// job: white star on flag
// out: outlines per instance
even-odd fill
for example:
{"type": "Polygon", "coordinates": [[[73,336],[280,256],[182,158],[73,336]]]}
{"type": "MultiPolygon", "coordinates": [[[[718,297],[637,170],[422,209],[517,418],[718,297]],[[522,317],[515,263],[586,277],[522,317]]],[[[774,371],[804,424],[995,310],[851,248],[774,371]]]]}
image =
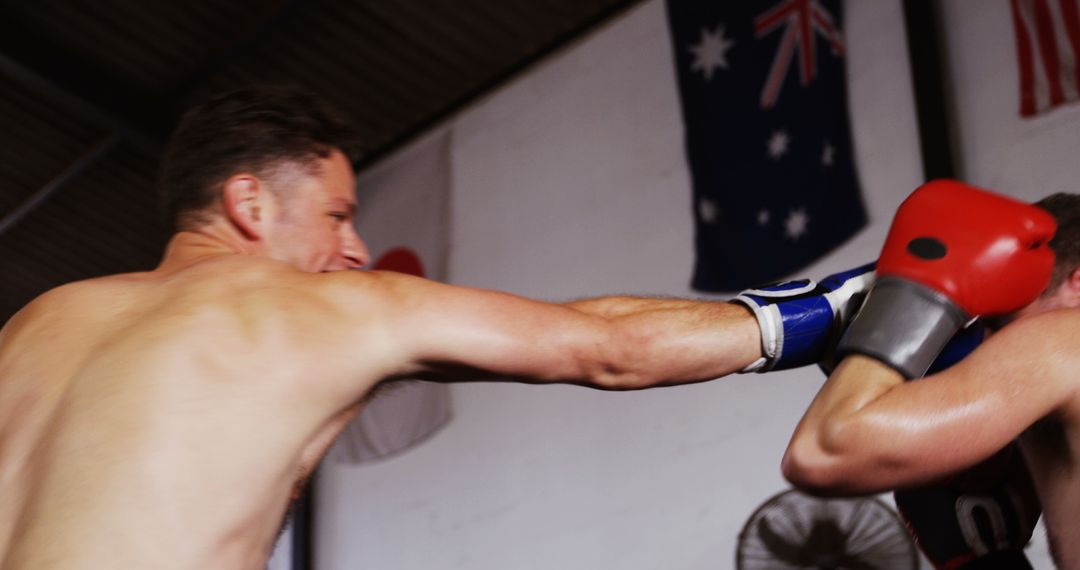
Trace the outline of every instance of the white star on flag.
{"type": "Polygon", "coordinates": [[[767,144],[769,156],[774,159],[778,159],[787,153],[788,147],[790,143],[790,137],[785,131],[781,130],[779,131],[774,131],[767,144]]]}
{"type": "Polygon", "coordinates": [[[735,41],[724,38],[724,27],[722,23],[713,31],[703,28],[700,42],[688,47],[695,57],[691,67],[693,71],[702,71],[706,81],[710,81],[715,69],[727,69],[729,65],[726,56],[727,51],[735,45],[735,41]]]}
{"type": "Polygon", "coordinates": [[[766,209],[761,209],[757,214],[756,220],[759,226],[764,226],[768,224],[770,220],[770,212],[766,209]]]}
{"type": "Polygon", "coordinates": [[[786,236],[793,241],[797,241],[800,237],[806,233],[809,221],[809,217],[803,207],[790,212],[784,223],[786,236]]]}
{"type": "Polygon", "coordinates": [[[826,140],[823,150],[821,158],[822,165],[827,167],[829,166],[833,166],[835,158],[836,149],[826,140]]]}
{"type": "Polygon", "coordinates": [[[719,218],[719,209],[713,201],[708,199],[702,199],[699,204],[699,215],[703,222],[708,223],[713,223],[719,218]]]}

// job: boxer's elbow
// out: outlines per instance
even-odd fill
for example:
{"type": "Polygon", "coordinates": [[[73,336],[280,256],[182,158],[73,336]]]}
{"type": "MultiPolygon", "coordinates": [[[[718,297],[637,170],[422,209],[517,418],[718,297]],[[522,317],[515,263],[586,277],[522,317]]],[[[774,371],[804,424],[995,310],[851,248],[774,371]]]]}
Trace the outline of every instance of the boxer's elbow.
{"type": "Polygon", "coordinates": [[[863,479],[866,473],[863,469],[868,459],[858,452],[858,446],[852,445],[850,437],[855,426],[843,420],[823,421],[816,429],[800,428],[793,437],[782,460],[781,468],[783,476],[793,485],[808,493],[820,496],[842,496],[867,493],[867,482],[863,479]]]}
{"type": "Polygon", "coordinates": [[[915,455],[906,450],[902,436],[888,439],[886,443],[873,437],[881,436],[858,416],[824,422],[816,431],[797,431],[790,444],[782,461],[782,472],[785,478],[795,486],[811,494],[822,496],[856,496],[882,492],[926,480],[926,469],[915,455]]]}
{"type": "Polygon", "coordinates": [[[837,494],[843,487],[842,469],[838,464],[840,459],[826,452],[812,437],[797,435],[790,443],[782,459],[781,468],[784,478],[793,485],[803,491],[820,496],[829,496],[837,494]]]}
{"type": "Polygon", "coordinates": [[[624,370],[616,366],[602,366],[592,370],[588,375],[586,381],[589,386],[601,390],[620,391],[637,390],[653,385],[634,372],[624,370]]]}
{"type": "Polygon", "coordinates": [[[585,359],[582,367],[589,384],[596,388],[615,391],[642,389],[659,384],[662,380],[652,368],[648,355],[650,351],[650,338],[631,327],[624,326],[617,320],[609,321],[602,336],[592,344],[589,357],[585,359]]]}
{"type": "Polygon", "coordinates": [[[611,357],[593,361],[584,367],[586,383],[591,387],[603,390],[619,391],[636,390],[656,385],[655,381],[630,365],[628,360],[617,355],[611,357]]]}

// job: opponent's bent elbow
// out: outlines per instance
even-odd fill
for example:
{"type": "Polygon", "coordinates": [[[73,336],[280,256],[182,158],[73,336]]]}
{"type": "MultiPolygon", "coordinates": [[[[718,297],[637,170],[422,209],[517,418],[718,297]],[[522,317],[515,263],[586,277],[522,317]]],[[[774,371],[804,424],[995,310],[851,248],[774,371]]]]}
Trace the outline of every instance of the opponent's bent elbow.
{"type": "Polygon", "coordinates": [[[832,418],[811,429],[800,428],[793,437],[782,461],[782,473],[787,480],[800,489],[817,496],[854,496],[882,492],[904,485],[914,484],[926,479],[923,468],[913,458],[905,456],[896,441],[884,442],[867,440],[868,427],[856,418],[832,418]]]}
{"type": "Polygon", "coordinates": [[[825,452],[815,443],[804,437],[792,440],[785,453],[781,463],[781,470],[785,479],[794,486],[805,492],[819,496],[832,496],[843,495],[846,487],[842,476],[842,469],[838,469],[838,459],[825,452]]]}
{"type": "Polygon", "coordinates": [[[846,422],[835,418],[822,421],[813,428],[802,426],[796,431],[783,457],[781,467],[783,475],[790,483],[804,491],[819,496],[841,496],[862,493],[860,459],[845,442],[845,436],[855,427],[846,422]]]}

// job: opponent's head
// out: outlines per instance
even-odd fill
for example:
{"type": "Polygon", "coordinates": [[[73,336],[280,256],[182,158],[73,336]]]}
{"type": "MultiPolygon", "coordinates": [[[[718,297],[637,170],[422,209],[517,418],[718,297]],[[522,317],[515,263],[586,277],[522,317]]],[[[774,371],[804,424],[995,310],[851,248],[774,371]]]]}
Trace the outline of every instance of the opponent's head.
{"type": "Polygon", "coordinates": [[[1057,232],[1049,244],[1055,255],[1055,264],[1050,283],[1044,296],[1054,298],[1065,306],[1080,306],[1080,194],[1058,193],[1039,200],[1035,205],[1049,212],[1055,219],[1058,225],[1057,232]]]}
{"type": "Polygon", "coordinates": [[[249,88],[216,96],[188,112],[170,141],[163,165],[160,187],[166,215],[177,231],[226,231],[239,237],[243,252],[272,257],[309,271],[326,271],[360,266],[368,262],[368,251],[353,228],[352,218],[355,207],[355,176],[351,164],[356,160],[357,146],[353,133],[337,114],[311,93],[295,88],[249,88]]]}
{"type": "Polygon", "coordinates": [[[1054,309],[1080,307],[1080,195],[1063,193],[1058,193],[1039,200],[1035,205],[1050,213],[1057,223],[1057,230],[1049,245],[1055,256],[1054,265],[1050,281],[1045,291],[1037,300],[1015,313],[1004,315],[986,320],[991,328],[999,328],[1018,318],[1037,314],[1054,309]]]}

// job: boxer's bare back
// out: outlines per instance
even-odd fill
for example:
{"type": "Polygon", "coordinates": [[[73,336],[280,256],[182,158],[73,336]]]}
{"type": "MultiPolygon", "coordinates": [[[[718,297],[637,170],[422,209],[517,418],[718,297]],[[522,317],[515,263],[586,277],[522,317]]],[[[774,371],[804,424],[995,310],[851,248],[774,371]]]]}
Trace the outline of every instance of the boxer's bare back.
{"type": "MultiPolygon", "coordinates": [[[[290,204],[288,215],[267,209],[280,202],[263,195],[260,221],[281,221],[254,244],[225,223],[210,224],[201,233],[177,233],[157,270],[77,282],[46,293],[19,312],[0,332],[0,496],[0,565],[3,569],[100,567],[257,568],[264,561],[293,490],[357,408],[359,397],[384,376],[376,343],[368,360],[321,358],[351,342],[363,348],[369,322],[331,304],[333,275],[319,273],[366,263],[366,251],[348,220],[353,208],[353,174],[345,159],[338,153],[322,163],[319,173],[289,180],[308,198],[290,204]],[[348,387],[333,402],[327,387],[348,387]],[[334,337],[347,323],[353,325],[347,333],[334,337]]],[[[239,177],[240,185],[259,182],[239,177]]]]}
{"type": "Polygon", "coordinates": [[[46,293],[19,312],[0,333],[0,519],[0,566],[3,570],[89,568],[262,568],[294,491],[379,382],[417,373],[446,379],[500,376],[538,382],[577,382],[611,390],[704,380],[738,370],[760,356],[758,328],[744,309],[723,303],[617,297],[556,306],[496,292],[447,286],[413,277],[383,272],[334,271],[362,266],[368,256],[350,221],[355,180],[344,156],[335,152],[316,172],[291,183],[305,190],[302,199],[281,199],[251,190],[259,181],[235,177],[240,198],[225,196],[239,221],[222,218],[196,233],[177,233],[157,270],[73,283],[46,293]]]}
{"type": "Polygon", "coordinates": [[[360,391],[381,376],[376,357],[369,365],[347,368],[312,355],[333,344],[326,323],[319,323],[317,301],[304,298],[303,288],[289,290],[301,276],[273,263],[235,257],[205,261],[166,276],[152,273],[104,278],[59,288],[33,303],[6,328],[0,346],[0,419],[0,495],[0,552],[7,551],[4,568],[103,567],[254,568],[263,562],[297,480],[304,475],[343,421],[335,421],[356,399],[342,399],[337,415],[320,398],[327,380],[347,375],[360,391]],[[294,310],[272,310],[285,304],[294,310]]]}

